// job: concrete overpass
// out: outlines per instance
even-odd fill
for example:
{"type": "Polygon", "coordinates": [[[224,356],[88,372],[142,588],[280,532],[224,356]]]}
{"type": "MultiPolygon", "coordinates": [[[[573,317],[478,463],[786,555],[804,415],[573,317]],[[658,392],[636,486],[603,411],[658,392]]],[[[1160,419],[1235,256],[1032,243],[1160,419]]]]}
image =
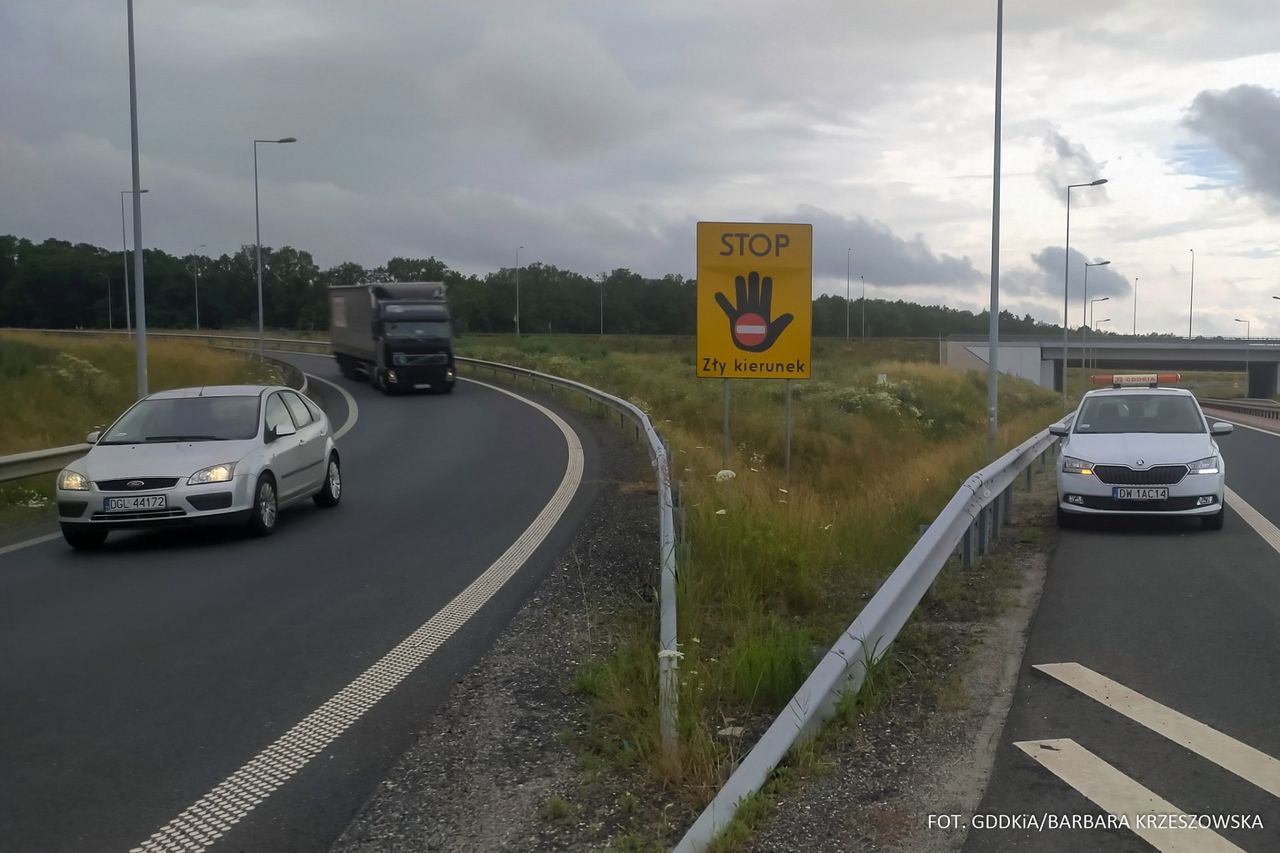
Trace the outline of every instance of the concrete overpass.
{"type": "MultiPolygon", "coordinates": [[[[1091,336],[1088,342],[1089,363],[1099,371],[1129,370],[1144,371],[1244,371],[1248,369],[1248,397],[1265,398],[1280,393],[1280,339],[1211,339],[1139,338],[1111,335],[1091,336]]],[[[999,367],[1002,373],[1020,376],[1048,388],[1062,390],[1063,366],[1063,344],[1061,336],[1013,336],[1001,337],[999,367]]],[[[952,336],[946,339],[943,364],[963,370],[986,370],[988,363],[987,338],[978,336],[952,336]]],[[[1078,333],[1068,341],[1067,356],[1071,367],[1079,367],[1084,354],[1078,333]]]]}

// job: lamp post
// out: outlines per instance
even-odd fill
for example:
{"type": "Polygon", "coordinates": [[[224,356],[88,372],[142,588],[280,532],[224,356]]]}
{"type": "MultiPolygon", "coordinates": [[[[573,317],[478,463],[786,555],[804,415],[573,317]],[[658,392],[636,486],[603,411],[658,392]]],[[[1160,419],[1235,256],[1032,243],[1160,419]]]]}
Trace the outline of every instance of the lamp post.
{"type": "Polygon", "coordinates": [[[201,244],[193,254],[192,264],[193,268],[194,292],[195,324],[196,331],[200,330],[199,307],[198,280],[199,273],[198,258],[199,250],[205,248],[207,244],[201,244]]]}
{"type": "Polygon", "coordinates": [[[862,309],[861,314],[862,330],[861,335],[864,345],[866,341],[866,294],[865,275],[860,275],[862,286],[862,295],[861,299],[862,309]]]}
{"type": "Polygon", "coordinates": [[[1137,301],[1138,295],[1138,284],[1139,278],[1135,276],[1134,291],[1133,325],[1133,334],[1136,338],[1137,301]]]}
{"type": "MultiPolygon", "coordinates": [[[[1095,327],[1095,333],[1098,329],[1103,323],[1111,322],[1111,318],[1107,318],[1102,320],[1098,321],[1095,327]]],[[[1093,365],[1096,370],[1097,366],[1096,348],[1093,355],[1093,365]]]]}
{"type": "Polygon", "coordinates": [[[846,342],[851,341],[850,326],[850,292],[851,270],[851,248],[847,248],[846,290],[846,342]]]}
{"type": "Polygon", "coordinates": [[[519,278],[520,264],[519,257],[520,251],[525,247],[519,246],[516,251],[515,270],[515,290],[516,300],[515,323],[515,333],[518,338],[521,334],[520,329],[520,305],[519,278]]]}
{"type": "Polygon", "coordinates": [[[128,55],[129,75],[132,191],[133,199],[135,294],[137,338],[136,347],[136,373],[137,393],[139,398],[145,397],[148,393],[144,266],[142,235],[140,165],[138,130],[135,51],[133,18],[133,0],[127,0],[128,55]]]}
{"type": "Polygon", "coordinates": [[[1067,185],[1066,190],[1066,241],[1064,261],[1064,310],[1063,333],[1063,384],[1062,395],[1064,410],[1066,406],[1066,374],[1068,350],[1068,317],[1069,263],[1070,212],[1071,188],[1099,186],[1108,183],[1107,178],[1100,178],[1087,183],[1067,185]]]}
{"type": "Polygon", "coordinates": [[[1190,293],[1188,337],[1189,340],[1193,339],[1192,328],[1194,301],[1194,276],[1195,260],[1194,249],[1190,249],[1191,258],[1190,293]]]}
{"type": "MultiPolygon", "coordinates": [[[[120,190],[122,222],[122,252],[124,268],[124,278],[126,321],[126,330],[132,338],[132,325],[129,296],[128,251],[124,199],[125,195],[133,192],[133,190],[120,190]]],[[[139,193],[148,193],[148,189],[140,189],[139,193]]]]}
{"type": "MultiPolygon", "coordinates": [[[[1093,326],[1094,306],[1095,302],[1109,301],[1109,295],[1091,300],[1089,304],[1088,321],[1086,330],[1093,326]]],[[[1087,340],[1086,338],[1085,348],[1087,353],[1087,340]]]]}
{"type": "Polygon", "coordinates": [[[264,321],[260,226],[258,172],[258,157],[257,148],[258,144],[289,144],[297,141],[295,137],[286,137],[272,140],[258,139],[253,139],[254,163],[255,228],[258,331],[258,356],[260,361],[264,355],[264,321]]]}
{"type": "Polygon", "coordinates": [[[601,274],[600,289],[600,335],[603,340],[604,334],[604,314],[603,310],[604,306],[604,291],[606,279],[606,275],[603,271],[601,274]]]}
{"type": "MultiPolygon", "coordinates": [[[[1095,263],[1085,262],[1085,272],[1083,290],[1084,290],[1082,304],[1082,325],[1086,322],[1085,313],[1085,308],[1088,301],[1087,292],[1087,284],[1089,268],[1095,266],[1110,265],[1110,260],[1104,260],[1095,263]]],[[[1083,350],[1085,349],[1085,332],[1082,332],[1082,353],[1081,368],[1085,367],[1086,354],[1083,350]]]]}
{"type": "Polygon", "coordinates": [[[1250,365],[1251,327],[1250,321],[1244,319],[1236,318],[1234,322],[1246,324],[1246,357],[1245,361],[1246,383],[1246,396],[1248,396],[1248,377],[1250,365]]]}
{"type": "MultiPolygon", "coordinates": [[[[996,43],[994,91],[992,219],[990,293],[988,344],[987,397],[988,410],[987,427],[987,459],[995,459],[998,436],[999,280],[1000,244],[1001,159],[1003,36],[1003,0],[997,0],[996,43]]],[[[1065,364],[1064,360],[1064,388],[1065,384],[1065,364]]]]}
{"type": "Polygon", "coordinates": [[[103,274],[103,278],[106,284],[106,290],[108,305],[108,330],[113,330],[112,307],[112,299],[110,278],[109,275],[103,274]]]}

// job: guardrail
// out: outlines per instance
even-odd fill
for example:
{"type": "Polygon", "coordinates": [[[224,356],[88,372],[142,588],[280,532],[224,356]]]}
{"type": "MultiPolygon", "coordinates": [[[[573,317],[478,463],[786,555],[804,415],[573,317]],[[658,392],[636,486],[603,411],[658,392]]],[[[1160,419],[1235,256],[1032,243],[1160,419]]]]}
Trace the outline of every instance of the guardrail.
{"type": "Polygon", "coordinates": [[[1274,401],[1260,400],[1224,400],[1208,398],[1200,398],[1201,405],[1206,408],[1215,409],[1269,419],[1280,419],[1280,405],[1274,401]]]}
{"type": "Polygon", "coordinates": [[[637,440],[643,435],[654,468],[657,482],[659,511],[660,618],[658,662],[659,666],[659,718],[663,750],[670,758],[678,755],[678,665],[676,587],[677,574],[676,553],[675,501],[671,484],[669,448],[653,426],[647,415],[632,403],[582,383],[516,366],[456,356],[455,363],[493,372],[528,378],[534,387],[540,382],[550,387],[572,391],[618,413],[620,426],[629,420],[633,423],[637,440]]]}
{"type": "Polygon", "coordinates": [[[842,695],[859,690],[868,669],[884,655],[945,564],[959,551],[965,565],[990,550],[1012,507],[1012,488],[1022,474],[1030,485],[1032,463],[1044,458],[1058,440],[1046,429],[970,477],[954,496],[830,650],[675,847],[673,853],[701,853],[732,820],[742,800],[760,790],[770,773],[797,742],[816,731],[817,727],[832,715],[842,695]]]}

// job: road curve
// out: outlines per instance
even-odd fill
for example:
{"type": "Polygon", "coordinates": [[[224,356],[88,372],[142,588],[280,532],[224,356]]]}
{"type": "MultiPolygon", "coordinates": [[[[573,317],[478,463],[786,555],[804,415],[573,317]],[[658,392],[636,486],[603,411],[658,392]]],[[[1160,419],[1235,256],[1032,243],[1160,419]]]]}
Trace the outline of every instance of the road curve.
{"type": "MultiPolygon", "coordinates": [[[[547,415],[506,393],[467,382],[452,396],[385,397],[339,377],[327,357],[287,356],[314,377],[308,392],[342,425],[358,410],[355,426],[340,440],[345,486],[342,507],[330,512],[307,505],[284,512],[279,532],[265,540],[223,530],[114,534],[101,553],[76,553],[54,540],[0,554],[0,851],[127,850],[137,847],[327,701],[437,613],[505,553],[544,510],[565,479],[571,455],[564,433],[547,415]]],[[[579,429],[586,469],[562,516],[516,574],[437,650],[344,732],[218,839],[193,839],[153,849],[312,851],[327,848],[413,736],[418,722],[489,644],[553,564],[595,496],[596,449],[589,430],[579,429]]]]}

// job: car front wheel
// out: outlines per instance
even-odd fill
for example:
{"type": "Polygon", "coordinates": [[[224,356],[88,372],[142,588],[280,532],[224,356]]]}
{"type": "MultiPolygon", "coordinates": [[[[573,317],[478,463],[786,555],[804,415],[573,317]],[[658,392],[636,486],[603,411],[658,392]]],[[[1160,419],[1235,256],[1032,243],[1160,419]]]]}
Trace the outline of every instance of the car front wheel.
{"type": "Polygon", "coordinates": [[[313,496],[314,503],[320,507],[329,508],[337,506],[341,498],[342,490],[341,469],[338,455],[332,452],[329,459],[324,482],[320,491],[313,496]]]}
{"type": "Polygon", "coordinates": [[[278,498],[274,479],[268,474],[262,474],[258,478],[254,493],[254,501],[249,521],[249,526],[252,532],[260,536],[270,535],[275,529],[278,519],[278,498]]]}

